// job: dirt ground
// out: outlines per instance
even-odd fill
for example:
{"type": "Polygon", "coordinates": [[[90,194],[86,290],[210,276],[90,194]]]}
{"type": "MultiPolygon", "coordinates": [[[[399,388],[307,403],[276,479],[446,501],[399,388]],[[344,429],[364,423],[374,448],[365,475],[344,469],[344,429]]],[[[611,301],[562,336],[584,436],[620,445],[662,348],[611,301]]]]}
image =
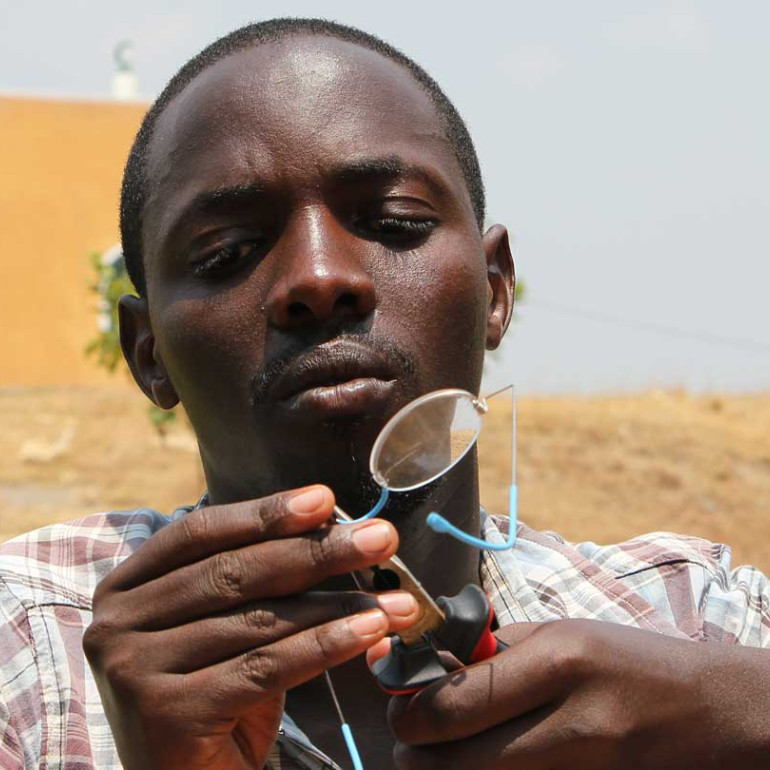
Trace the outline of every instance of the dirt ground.
{"type": "MultiPolygon", "coordinates": [[[[735,564],[748,562],[768,571],[770,563],[770,394],[694,397],[682,392],[652,392],[634,396],[520,399],[518,410],[518,477],[521,518],[533,527],[557,530],[570,539],[608,543],[653,530],[677,531],[731,544],[735,564]]],[[[0,390],[0,541],[48,523],[76,518],[95,511],[148,505],[167,512],[180,504],[194,502],[204,486],[193,437],[180,425],[162,441],[148,419],[146,402],[132,387],[117,385],[62,389],[0,390]]],[[[487,417],[482,448],[483,499],[489,507],[505,510],[505,491],[510,475],[507,447],[510,433],[510,407],[504,401],[487,417]]]]}

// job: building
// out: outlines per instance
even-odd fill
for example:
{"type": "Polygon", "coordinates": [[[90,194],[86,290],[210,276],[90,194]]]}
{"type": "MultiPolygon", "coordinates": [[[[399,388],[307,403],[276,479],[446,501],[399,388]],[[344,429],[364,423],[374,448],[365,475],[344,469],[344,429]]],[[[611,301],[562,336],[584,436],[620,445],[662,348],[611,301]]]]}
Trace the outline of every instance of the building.
{"type": "Polygon", "coordinates": [[[147,108],[147,104],[0,97],[0,340],[0,387],[78,385],[102,382],[109,378],[83,351],[98,330],[98,298],[90,289],[95,277],[89,255],[107,251],[118,242],[118,202],[122,170],[132,141],[147,108]]]}

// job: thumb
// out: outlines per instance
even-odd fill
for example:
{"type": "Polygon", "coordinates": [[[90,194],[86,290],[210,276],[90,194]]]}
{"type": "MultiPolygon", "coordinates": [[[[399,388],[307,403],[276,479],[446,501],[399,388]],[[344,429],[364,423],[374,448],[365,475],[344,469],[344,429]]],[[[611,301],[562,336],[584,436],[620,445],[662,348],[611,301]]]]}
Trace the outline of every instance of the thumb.
{"type": "Polygon", "coordinates": [[[366,661],[369,668],[371,669],[374,664],[389,653],[391,648],[391,637],[385,637],[371,647],[366,650],[366,661]]]}
{"type": "Polygon", "coordinates": [[[516,622],[507,625],[499,629],[495,634],[498,639],[510,646],[514,646],[521,642],[533,633],[545,623],[542,622],[516,622]]]}
{"type": "MultiPolygon", "coordinates": [[[[511,646],[513,646],[524,640],[542,625],[542,622],[523,622],[519,623],[512,623],[498,630],[495,635],[499,640],[511,646]]],[[[370,670],[374,664],[389,653],[391,648],[391,637],[385,637],[366,651],[366,661],[370,670]]],[[[459,667],[460,664],[456,663],[453,665],[449,665],[449,670],[459,667]]]]}

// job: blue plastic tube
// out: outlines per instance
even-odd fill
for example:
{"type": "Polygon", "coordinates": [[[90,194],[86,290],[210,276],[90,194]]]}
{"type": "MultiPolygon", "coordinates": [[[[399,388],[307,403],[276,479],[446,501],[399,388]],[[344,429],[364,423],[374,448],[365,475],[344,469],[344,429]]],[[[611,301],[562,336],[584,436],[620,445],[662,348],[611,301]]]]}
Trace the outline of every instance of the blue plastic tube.
{"type": "Polygon", "coordinates": [[[383,488],[379,500],[371,510],[362,516],[355,519],[347,520],[338,519],[337,524],[347,524],[358,523],[375,517],[380,513],[387,503],[389,496],[389,491],[387,488],[383,488]]]}
{"type": "Polygon", "coordinates": [[[351,729],[347,723],[342,723],[341,728],[344,739],[355,770],[363,770],[363,765],[356,745],[353,736],[351,729]]]}
{"type": "Polygon", "coordinates": [[[509,487],[509,531],[507,541],[503,543],[490,543],[477,537],[472,536],[452,524],[443,516],[435,512],[429,514],[426,521],[427,525],[436,532],[448,534],[462,542],[480,549],[500,551],[512,548],[515,543],[517,531],[518,491],[517,484],[509,487]]]}

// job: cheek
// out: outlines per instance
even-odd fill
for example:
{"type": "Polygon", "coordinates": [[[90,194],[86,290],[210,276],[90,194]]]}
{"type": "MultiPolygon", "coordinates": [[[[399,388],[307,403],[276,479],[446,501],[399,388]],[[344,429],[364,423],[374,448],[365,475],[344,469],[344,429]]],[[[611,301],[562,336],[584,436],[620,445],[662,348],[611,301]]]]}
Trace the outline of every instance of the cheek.
{"type": "Polygon", "coordinates": [[[248,406],[248,384],[261,357],[264,319],[257,303],[246,302],[236,290],[222,293],[213,298],[197,298],[177,299],[166,306],[153,323],[161,354],[175,388],[194,426],[205,430],[205,415],[211,413],[211,404],[216,402],[218,419],[233,417],[240,420],[248,406]]]}
{"type": "Polygon", "coordinates": [[[478,388],[483,361],[486,332],[487,283],[484,263],[474,243],[473,250],[454,255],[445,252],[434,259],[414,259],[413,263],[402,262],[397,271],[392,271],[386,297],[380,302],[382,310],[392,316],[400,337],[420,359],[422,373],[420,385],[424,391],[445,387],[463,387],[471,391],[478,388]]]}

